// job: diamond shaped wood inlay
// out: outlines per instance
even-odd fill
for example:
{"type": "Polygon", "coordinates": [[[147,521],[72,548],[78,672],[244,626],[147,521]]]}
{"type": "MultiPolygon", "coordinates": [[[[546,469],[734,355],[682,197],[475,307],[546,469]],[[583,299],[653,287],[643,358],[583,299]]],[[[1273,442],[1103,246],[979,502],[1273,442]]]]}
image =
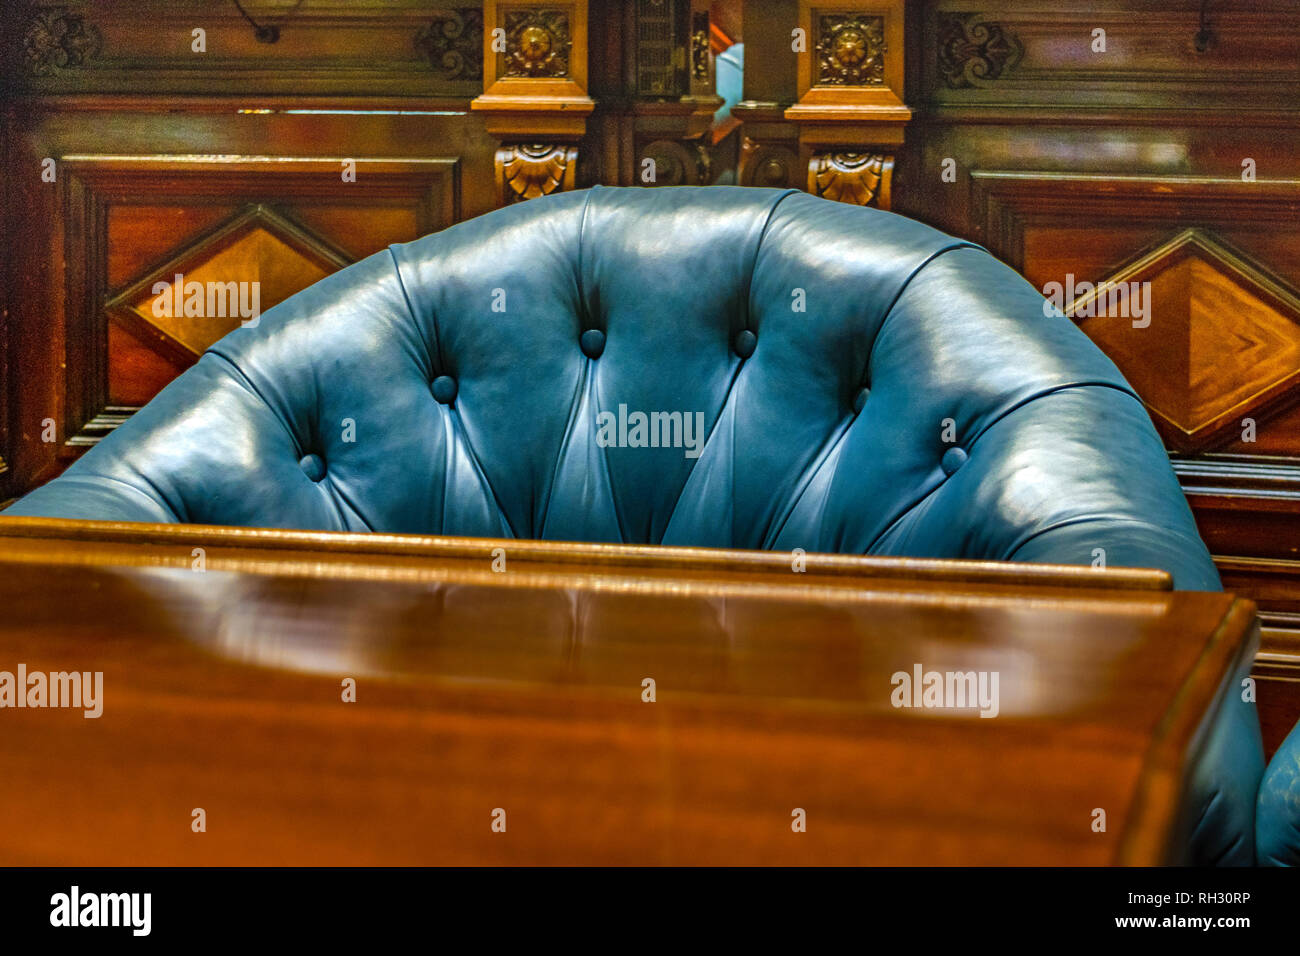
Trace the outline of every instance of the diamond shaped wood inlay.
{"type": "Polygon", "coordinates": [[[252,205],[169,261],[150,272],[110,299],[106,308],[112,320],[175,361],[190,365],[206,348],[240,325],[248,311],[239,307],[256,305],[260,313],[349,263],[349,259],[317,237],[262,205],[252,205]]]}
{"type": "Polygon", "coordinates": [[[1163,437],[1173,450],[1188,453],[1204,450],[1242,427],[1242,418],[1268,415],[1300,398],[1300,296],[1222,242],[1191,228],[1118,270],[1091,293],[1077,297],[1065,310],[1117,365],[1147,405],[1163,437]],[[1144,316],[1135,319],[1132,308],[1115,308],[1116,298],[1109,290],[1142,288],[1131,283],[1148,283],[1144,316]]]}

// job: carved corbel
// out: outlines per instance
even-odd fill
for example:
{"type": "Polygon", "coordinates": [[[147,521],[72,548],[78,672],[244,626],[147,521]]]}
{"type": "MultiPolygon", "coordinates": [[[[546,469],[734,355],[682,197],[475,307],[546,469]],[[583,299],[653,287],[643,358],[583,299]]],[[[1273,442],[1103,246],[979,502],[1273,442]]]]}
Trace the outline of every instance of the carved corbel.
{"type": "Polygon", "coordinates": [[[832,153],[814,153],[809,163],[807,191],[817,196],[836,201],[859,205],[874,205],[884,209],[890,209],[893,162],[893,156],[876,153],[836,152],[832,153]]]}
{"type": "Polygon", "coordinates": [[[903,24],[904,0],[844,0],[831,6],[814,6],[811,0],[799,0],[799,16],[806,43],[798,58],[799,101],[785,111],[785,119],[798,124],[801,163],[807,171],[806,188],[813,194],[844,202],[890,208],[894,151],[902,144],[905,127],[912,114],[901,99],[904,64],[903,24]]]}
{"type": "Polygon", "coordinates": [[[499,147],[496,153],[495,162],[498,189],[504,205],[574,188],[577,160],[577,148],[570,145],[518,144],[499,147]]]}
{"type": "Polygon", "coordinates": [[[564,2],[553,0],[485,0],[483,14],[483,94],[473,100],[470,107],[484,116],[488,133],[502,142],[494,159],[500,206],[573,187],[576,181],[578,143],[585,133],[587,118],[596,105],[587,94],[587,0],[564,2]]]}

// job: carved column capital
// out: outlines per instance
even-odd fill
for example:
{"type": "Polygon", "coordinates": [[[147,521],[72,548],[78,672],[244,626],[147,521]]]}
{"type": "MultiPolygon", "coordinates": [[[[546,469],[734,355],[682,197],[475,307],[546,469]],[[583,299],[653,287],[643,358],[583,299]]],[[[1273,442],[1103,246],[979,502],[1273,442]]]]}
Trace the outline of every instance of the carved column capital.
{"type": "Polygon", "coordinates": [[[506,205],[573,188],[575,179],[578,152],[575,146],[546,144],[516,144],[503,146],[497,150],[495,157],[496,180],[501,199],[499,204],[506,205]]]}
{"type": "Polygon", "coordinates": [[[577,143],[585,134],[587,119],[596,105],[587,94],[587,0],[485,0],[483,11],[483,93],[472,101],[471,108],[484,116],[487,132],[502,141],[495,158],[498,202],[502,205],[574,187],[576,179],[577,143]]]}
{"type": "Polygon", "coordinates": [[[877,153],[839,152],[816,152],[810,159],[808,169],[807,192],[830,200],[859,205],[873,205],[883,209],[890,209],[894,159],[892,155],[877,153]]]}
{"type": "Polygon", "coordinates": [[[901,99],[904,71],[904,0],[842,0],[828,4],[799,0],[800,26],[805,36],[806,48],[798,54],[798,101],[784,112],[785,119],[798,124],[800,157],[807,170],[807,190],[814,194],[841,201],[890,208],[893,153],[903,143],[904,129],[913,114],[901,99]]]}

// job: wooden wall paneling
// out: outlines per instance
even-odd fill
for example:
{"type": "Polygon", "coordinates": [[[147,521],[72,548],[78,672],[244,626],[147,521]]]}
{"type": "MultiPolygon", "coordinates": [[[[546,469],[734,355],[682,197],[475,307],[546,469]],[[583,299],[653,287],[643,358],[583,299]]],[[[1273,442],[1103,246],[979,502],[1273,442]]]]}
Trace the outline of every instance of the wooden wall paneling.
{"type": "Polygon", "coordinates": [[[259,22],[279,29],[275,43],[261,43],[233,3],[208,0],[116,0],[111,4],[82,0],[33,1],[9,4],[8,31],[15,60],[14,85],[16,93],[53,95],[164,94],[223,96],[240,91],[270,96],[381,97],[453,96],[467,100],[481,91],[482,3],[466,2],[434,5],[416,0],[302,0],[290,4],[245,0],[244,7],[259,22]],[[195,30],[202,30],[202,52],[198,51],[195,30]]]}
{"type": "Polygon", "coordinates": [[[1106,115],[1122,125],[1204,123],[1216,114],[1291,126],[1300,78],[1293,67],[1300,59],[1300,10],[1289,0],[1266,0],[1209,8],[1210,41],[1203,51],[1196,48],[1202,5],[1201,0],[1084,0],[1071,4],[971,3],[967,0],[929,0],[915,5],[913,42],[920,56],[911,102],[931,115],[983,114],[983,118],[1036,122],[1053,119],[1079,123],[1106,115]]]}
{"type": "MultiPolygon", "coordinates": [[[[92,100],[18,98],[8,107],[11,196],[23,214],[12,217],[15,233],[9,347],[23,373],[12,389],[11,419],[16,425],[11,464],[17,494],[61,471],[86,442],[93,442],[180,368],[155,362],[157,351],[105,316],[107,300],[157,267],[180,255],[198,236],[257,205],[335,250],[338,263],[357,259],[395,241],[406,241],[494,207],[492,141],[465,102],[405,103],[304,107],[293,99],[233,99],[187,104],[177,113],[165,99],[134,99],[105,106],[92,100]],[[58,182],[40,183],[41,158],[57,159],[58,182]],[[117,371],[136,383],[125,400],[112,400],[110,385],[123,386],[117,371]],[[58,422],[57,442],[42,442],[42,421],[58,422]],[[344,159],[356,162],[356,182],[343,181],[344,159]],[[105,337],[114,328],[111,354],[105,337]],[[69,324],[76,338],[64,339],[69,324]]],[[[275,245],[262,231],[254,239],[275,245]]]]}
{"type": "Polygon", "coordinates": [[[263,310],[352,260],[328,239],[287,218],[296,207],[327,206],[365,208],[399,203],[411,209],[411,225],[405,236],[373,232],[363,240],[371,253],[393,241],[410,240],[450,224],[455,218],[455,158],[357,159],[357,183],[343,182],[340,160],[297,157],[223,157],[207,158],[74,155],[63,160],[67,197],[67,336],[72,346],[66,352],[65,445],[74,448],[94,444],[134,410],[112,402],[108,329],[111,321],[183,368],[197,358],[204,348],[239,324],[236,317],[163,320],[149,317],[152,285],[181,273],[191,281],[256,282],[267,297],[259,304],[263,310]],[[108,285],[108,245],[130,246],[135,232],[110,229],[108,209],[137,203],[162,204],[178,209],[215,203],[238,211],[216,230],[176,246],[167,261],[154,265],[125,287],[108,285]]]}

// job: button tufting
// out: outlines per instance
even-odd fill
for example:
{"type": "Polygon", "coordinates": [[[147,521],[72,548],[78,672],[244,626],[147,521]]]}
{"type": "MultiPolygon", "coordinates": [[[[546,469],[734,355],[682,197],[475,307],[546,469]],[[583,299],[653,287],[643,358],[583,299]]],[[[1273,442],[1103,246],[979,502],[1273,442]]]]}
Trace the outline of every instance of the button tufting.
{"type": "Polygon", "coordinates": [[[580,335],[580,347],[584,354],[591,359],[598,359],[603,352],[606,341],[605,333],[598,329],[588,329],[580,335]]]}
{"type": "Polygon", "coordinates": [[[954,446],[947,449],[944,453],[941,460],[941,466],[946,475],[950,476],[960,468],[968,460],[968,454],[963,448],[954,446]]]}
{"type": "Polygon", "coordinates": [[[747,329],[743,329],[736,335],[734,343],[734,352],[742,359],[748,359],[755,351],[757,340],[756,335],[751,331],[747,329]]]}
{"type": "Polygon", "coordinates": [[[324,462],[318,455],[313,454],[309,454],[300,459],[299,465],[303,472],[314,482],[319,482],[324,478],[326,470],[324,462]]]}
{"type": "Polygon", "coordinates": [[[451,404],[456,398],[458,387],[455,379],[449,376],[442,375],[435,378],[431,386],[432,394],[437,401],[443,404],[451,404]]]}
{"type": "Polygon", "coordinates": [[[853,403],[853,410],[856,415],[861,412],[869,395],[869,389],[863,386],[859,391],[855,397],[853,403]]]}

